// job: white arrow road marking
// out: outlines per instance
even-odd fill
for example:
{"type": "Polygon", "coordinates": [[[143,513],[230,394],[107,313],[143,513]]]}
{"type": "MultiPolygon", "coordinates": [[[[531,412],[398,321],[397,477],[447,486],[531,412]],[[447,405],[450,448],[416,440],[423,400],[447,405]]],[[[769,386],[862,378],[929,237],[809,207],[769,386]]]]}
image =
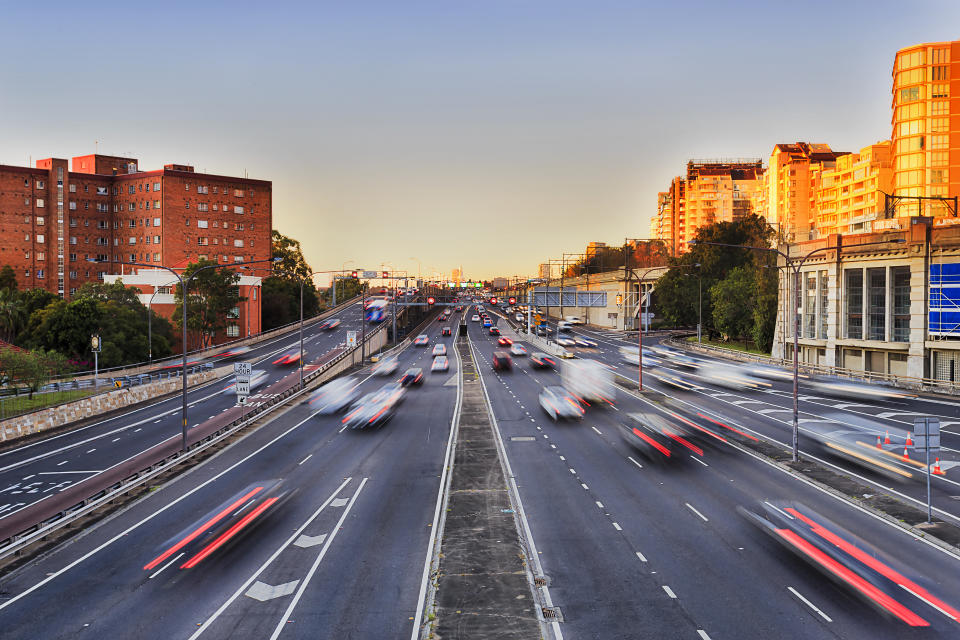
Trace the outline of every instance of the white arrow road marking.
{"type": "Polygon", "coordinates": [[[349,498],[337,498],[332,501],[330,506],[334,508],[343,507],[349,502],[349,498]]]}
{"type": "Polygon", "coordinates": [[[264,583],[260,581],[256,581],[248,590],[245,595],[259,601],[263,602],[288,595],[294,592],[300,580],[295,580],[287,583],[274,586],[264,583]]]}
{"type": "Polygon", "coordinates": [[[301,535],[293,544],[296,546],[303,548],[307,548],[321,544],[325,541],[327,534],[322,534],[318,536],[301,535]]]}

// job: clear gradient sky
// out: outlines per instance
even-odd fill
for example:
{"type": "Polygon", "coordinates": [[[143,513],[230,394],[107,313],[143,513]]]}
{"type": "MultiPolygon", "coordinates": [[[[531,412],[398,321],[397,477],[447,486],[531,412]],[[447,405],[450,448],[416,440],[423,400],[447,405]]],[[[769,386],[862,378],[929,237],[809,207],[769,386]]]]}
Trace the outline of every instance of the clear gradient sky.
{"type": "Polygon", "coordinates": [[[582,249],[591,240],[620,243],[624,237],[647,237],[657,194],[691,157],[767,157],[774,143],[807,140],[850,151],[890,136],[890,71],[895,50],[917,42],[960,39],[960,0],[873,1],[635,2],[532,0],[341,2],[0,2],[0,163],[26,165],[29,158],[68,157],[94,152],[133,155],[146,170],[171,162],[194,164],[199,171],[273,180],[274,228],[301,241],[313,269],[339,268],[344,261],[374,270],[383,262],[416,273],[420,259],[424,273],[459,267],[471,278],[533,274],[539,261],[582,249]]]}

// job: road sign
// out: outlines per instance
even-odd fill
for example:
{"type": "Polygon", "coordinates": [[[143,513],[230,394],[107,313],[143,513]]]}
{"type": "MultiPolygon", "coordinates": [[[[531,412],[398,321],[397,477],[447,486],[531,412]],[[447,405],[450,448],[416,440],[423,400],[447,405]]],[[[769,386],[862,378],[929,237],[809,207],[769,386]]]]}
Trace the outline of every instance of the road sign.
{"type": "Polygon", "coordinates": [[[238,396],[245,397],[249,395],[250,389],[250,385],[249,381],[243,382],[238,380],[236,384],[236,392],[238,396]]]}
{"type": "Polygon", "coordinates": [[[379,276],[378,275],[377,271],[363,271],[362,273],[362,277],[365,278],[376,278],[379,276]]]}
{"type": "Polygon", "coordinates": [[[239,405],[243,405],[247,404],[247,396],[241,396],[243,395],[237,397],[237,404],[239,405]]]}
{"type": "Polygon", "coordinates": [[[346,345],[349,349],[357,346],[357,331],[346,331],[346,345]]]}
{"type": "Polygon", "coordinates": [[[249,378],[252,372],[252,367],[251,363],[247,362],[239,362],[234,364],[234,370],[235,374],[239,377],[245,377],[249,378]]]}
{"type": "Polygon", "coordinates": [[[914,425],[914,448],[919,452],[929,448],[932,454],[938,455],[940,447],[940,424],[938,418],[929,417],[927,418],[915,418],[914,425]]]}
{"type": "Polygon", "coordinates": [[[542,317],[540,314],[536,314],[534,315],[534,319],[538,325],[541,321],[542,323],[542,317]]]}

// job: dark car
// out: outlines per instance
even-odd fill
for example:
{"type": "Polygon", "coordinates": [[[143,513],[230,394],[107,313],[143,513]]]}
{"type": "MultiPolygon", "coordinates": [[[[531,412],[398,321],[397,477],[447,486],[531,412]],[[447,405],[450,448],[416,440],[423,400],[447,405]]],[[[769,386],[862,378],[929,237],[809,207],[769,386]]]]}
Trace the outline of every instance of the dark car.
{"type": "Polygon", "coordinates": [[[441,331],[441,336],[445,336],[444,337],[452,335],[452,331],[450,327],[443,327],[441,331]]]}
{"type": "Polygon", "coordinates": [[[504,351],[494,351],[492,358],[493,370],[505,370],[507,371],[512,369],[512,359],[508,352],[504,351]]]}
{"type": "Polygon", "coordinates": [[[494,335],[499,336],[500,334],[500,329],[495,326],[491,326],[488,331],[490,335],[494,335]]]}
{"type": "Polygon", "coordinates": [[[422,368],[409,368],[399,380],[400,384],[405,387],[408,386],[421,384],[423,379],[422,368]]]}
{"type": "Polygon", "coordinates": [[[535,368],[549,368],[557,366],[555,360],[550,356],[542,352],[535,352],[530,357],[531,366],[535,368]]]}

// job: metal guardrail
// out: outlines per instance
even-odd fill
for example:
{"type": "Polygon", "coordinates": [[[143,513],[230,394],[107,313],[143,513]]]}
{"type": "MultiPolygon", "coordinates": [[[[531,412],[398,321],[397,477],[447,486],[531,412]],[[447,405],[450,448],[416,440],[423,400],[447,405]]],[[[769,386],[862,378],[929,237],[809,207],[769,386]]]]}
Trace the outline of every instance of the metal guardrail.
{"type": "Polygon", "coordinates": [[[182,453],[179,434],[110,468],[103,472],[65,489],[50,500],[39,501],[0,519],[0,559],[5,558],[155,477],[172,467],[200,453],[288,401],[307,392],[309,384],[352,355],[386,328],[382,325],[369,333],[363,342],[352,349],[346,349],[305,376],[302,389],[297,381],[264,403],[250,408],[234,407],[237,417],[222,425],[209,421],[188,431],[188,452],[182,453]]]}

